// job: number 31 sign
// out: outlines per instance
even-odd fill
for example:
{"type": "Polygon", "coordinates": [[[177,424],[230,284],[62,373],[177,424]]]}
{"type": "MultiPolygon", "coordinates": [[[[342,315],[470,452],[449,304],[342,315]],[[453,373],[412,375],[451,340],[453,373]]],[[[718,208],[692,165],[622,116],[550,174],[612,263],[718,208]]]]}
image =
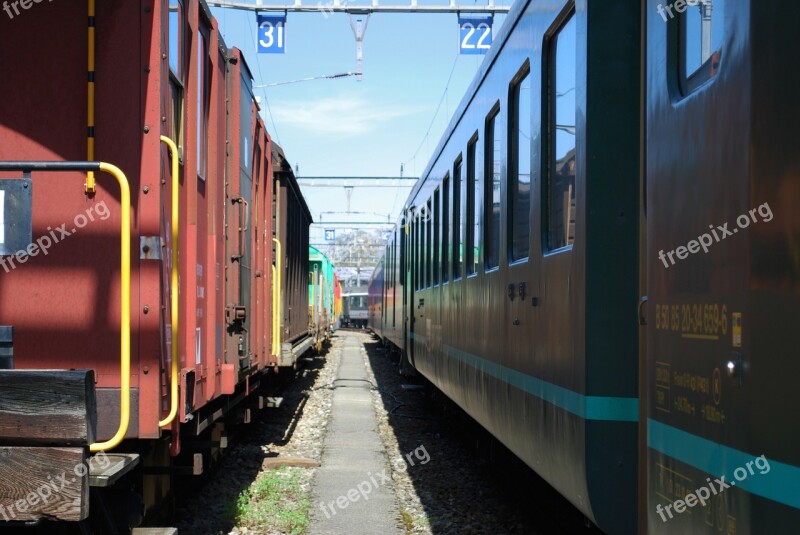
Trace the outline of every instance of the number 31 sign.
{"type": "Polygon", "coordinates": [[[493,15],[470,15],[468,16],[459,16],[459,48],[460,54],[486,54],[490,49],[492,42],[492,29],[493,15]]]}
{"type": "Polygon", "coordinates": [[[285,53],[285,34],[286,14],[268,14],[258,13],[258,32],[257,36],[259,53],[274,53],[281,54],[285,53]]]}

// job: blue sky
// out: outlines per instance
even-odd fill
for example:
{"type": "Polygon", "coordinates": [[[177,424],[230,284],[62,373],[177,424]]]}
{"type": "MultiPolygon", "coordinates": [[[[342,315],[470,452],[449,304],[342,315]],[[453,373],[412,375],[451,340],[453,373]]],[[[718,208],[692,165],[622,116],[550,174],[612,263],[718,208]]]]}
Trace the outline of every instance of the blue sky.
{"type": "MultiPolygon", "coordinates": [[[[319,80],[254,90],[262,100],[261,108],[267,128],[284,149],[290,161],[299,165],[299,176],[399,176],[401,162],[405,162],[405,176],[417,176],[423,171],[445,128],[481,63],[484,56],[458,55],[458,27],[456,14],[400,14],[378,13],[370,17],[364,41],[363,81],[358,82],[354,77],[331,80],[319,80]],[[447,94],[434,120],[434,113],[446,87],[447,94]]],[[[356,70],[356,48],[347,14],[289,13],[286,30],[286,51],[285,55],[256,53],[256,14],[249,11],[213,8],[227,45],[241,48],[253,73],[255,85],[259,85],[356,70]]],[[[409,191],[408,187],[397,190],[388,188],[355,188],[351,200],[351,210],[396,215],[409,191]]],[[[346,210],[345,189],[303,189],[316,221],[320,211],[346,210]]],[[[495,36],[506,15],[495,15],[494,30],[495,36]]],[[[419,4],[446,4],[449,0],[420,0],[419,4]]],[[[409,0],[382,0],[387,4],[402,4],[409,0]]],[[[381,218],[362,214],[358,220],[381,218]]],[[[496,5],[508,5],[509,0],[502,0],[496,5]]],[[[317,4],[309,0],[304,0],[304,4],[317,4]]]]}

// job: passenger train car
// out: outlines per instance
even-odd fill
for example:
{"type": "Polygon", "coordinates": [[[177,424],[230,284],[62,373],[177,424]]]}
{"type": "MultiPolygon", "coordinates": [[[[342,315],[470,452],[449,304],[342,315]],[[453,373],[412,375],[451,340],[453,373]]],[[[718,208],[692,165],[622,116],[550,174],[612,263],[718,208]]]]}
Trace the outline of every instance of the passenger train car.
{"type": "Polygon", "coordinates": [[[794,409],[793,381],[800,371],[793,326],[800,315],[800,163],[797,153],[800,85],[793,37],[800,6],[791,1],[701,0],[694,2],[535,0],[516,3],[409,198],[371,284],[372,330],[404,352],[407,361],[538,473],[606,533],[791,533],[800,521],[800,418],[794,409]]]}
{"type": "Polygon", "coordinates": [[[353,290],[352,289],[343,293],[343,307],[342,324],[348,327],[355,327],[364,328],[368,325],[369,307],[368,299],[369,295],[368,291],[359,289],[353,290]]]}
{"type": "Polygon", "coordinates": [[[0,349],[4,370],[0,370],[0,504],[16,503],[57,475],[90,464],[59,493],[33,507],[0,510],[0,530],[16,522],[67,520],[84,532],[120,533],[155,518],[173,495],[172,474],[201,472],[226,444],[226,423],[249,420],[264,373],[293,366],[308,337],[308,229],[311,217],[288,161],[265,129],[253,91],[251,71],[239,50],[227,47],[205,2],[193,0],[89,2],[81,4],[61,2],[31,4],[0,24],[0,230],[0,349]],[[105,450],[114,463],[95,462],[105,450]]]}

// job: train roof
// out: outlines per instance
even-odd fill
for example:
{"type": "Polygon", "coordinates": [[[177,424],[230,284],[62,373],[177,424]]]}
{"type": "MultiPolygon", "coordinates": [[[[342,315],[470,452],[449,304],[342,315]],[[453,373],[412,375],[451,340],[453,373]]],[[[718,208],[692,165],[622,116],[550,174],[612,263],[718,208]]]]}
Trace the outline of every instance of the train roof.
{"type": "Polygon", "coordinates": [[[333,264],[329,257],[319,249],[313,245],[309,245],[309,261],[319,261],[324,260],[328,262],[332,267],[333,264]],[[314,257],[316,254],[316,258],[314,257]]]}

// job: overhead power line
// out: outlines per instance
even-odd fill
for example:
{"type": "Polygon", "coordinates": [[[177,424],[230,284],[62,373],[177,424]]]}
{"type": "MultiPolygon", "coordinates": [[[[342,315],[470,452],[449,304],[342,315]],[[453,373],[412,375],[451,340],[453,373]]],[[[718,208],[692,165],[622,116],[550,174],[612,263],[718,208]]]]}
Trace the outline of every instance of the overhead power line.
{"type": "Polygon", "coordinates": [[[262,88],[271,87],[290,84],[303,82],[324,79],[335,79],[347,77],[352,76],[358,76],[363,73],[357,72],[345,72],[343,73],[339,73],[328,75],[324,75],[299,79],[295,80],[258,85],[254,86],[254,88],[262,88]]]}
{"type": "Polygon", "coordinates": [[[260,1],[252,2],[221,0],[212,0],[207,3],[213,7],[219,7],[262,12],[320,12],[329,13],[340,12],[357,15],[376,13],[509,13],[511,5],[501,6],[495,5],[494,0],[489,0],[487,5],[458,5],[452,0],[449,4],[433,5],[418,5],[417,0],[410,0],[408,4],[381,5],[378,0],[372,0],[371,4],[350,4],[345,0],[334,0],[326,4],[303,4],[301,0],[296,0],[290,4],[267,4],[260,1]]]}
{"type": "Polygon", "coordinates": [[[453,74],[459,58],[459,54],[457,52],[443,92],[427,130],[420,143],[413,155],[402,164],[413,162],[427,139],[442,105],[446,97],[453,74]]]}

